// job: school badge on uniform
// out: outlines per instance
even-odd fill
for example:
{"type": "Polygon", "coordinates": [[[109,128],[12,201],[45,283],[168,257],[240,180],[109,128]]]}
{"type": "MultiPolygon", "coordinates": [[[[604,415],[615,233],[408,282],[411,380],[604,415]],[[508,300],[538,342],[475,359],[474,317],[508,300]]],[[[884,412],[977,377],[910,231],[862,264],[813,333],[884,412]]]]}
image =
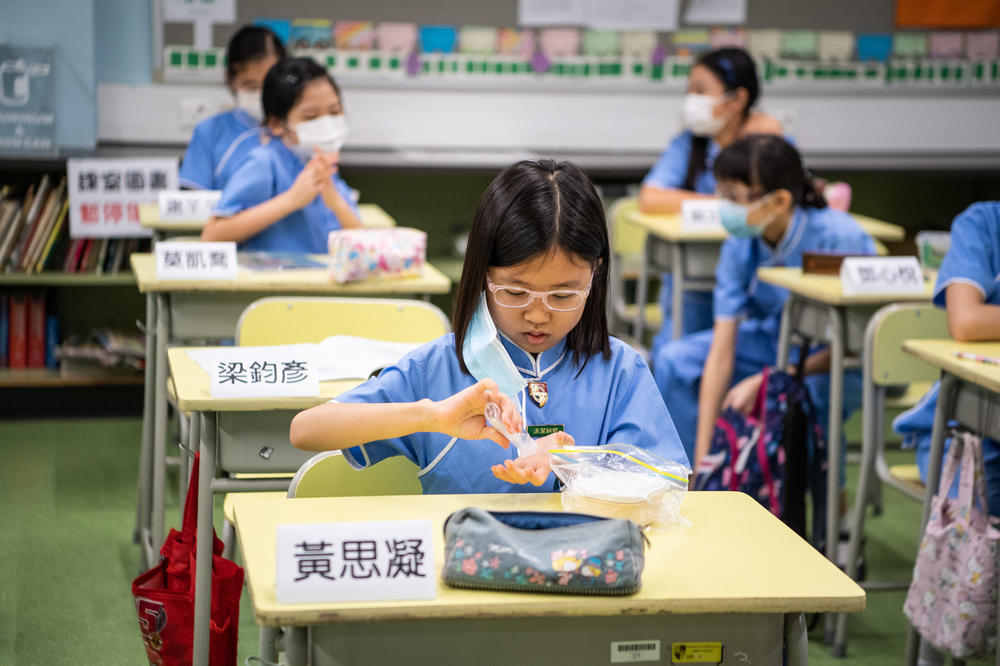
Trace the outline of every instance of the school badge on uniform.
{"type": "Polygon", "coordinates": [[[540,381],[528,381],[528,394],[531,400],[541,409],[547,403],[548,397],[547,383],[540,381]]]}

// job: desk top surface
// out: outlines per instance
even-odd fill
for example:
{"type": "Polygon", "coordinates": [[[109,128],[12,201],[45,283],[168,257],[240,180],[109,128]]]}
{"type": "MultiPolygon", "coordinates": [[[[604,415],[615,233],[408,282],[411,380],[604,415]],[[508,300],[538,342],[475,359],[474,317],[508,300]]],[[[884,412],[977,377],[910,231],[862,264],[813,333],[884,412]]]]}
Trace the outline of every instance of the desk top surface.
{"type": "MultiPolygon", "coordinates": [[[[187,352],[191,348],[175,347],[168,349],[167,354],[174,394],[179,408],[183,411],[198,412],[284,410],[302,410],[328,401],[363,382],[366,378],[325,381],[319,383],[320,391],[319,396],[283,397],[213,398],[210,394],[210,376],[187,352]]],[[[216,348],[222,350],[233,350],[232,346],[216,348]]],[[[202,351],[213,347],[197,347],[202,351]]]]}
{"type": "Polygon", "coordinates": [[[1000,393],[1000,366],[957,357],[953,353],[958,351],[996,358],[1000,357],[1000,342],[960,342],[950,339],[921,339],[917,340],[904,340],[903,350],[934,366],[953,374],[964,380],[980,385],[994,392],[1000,393]]]}
{"type": "MultiPolygon", "coordinates": [[[[450,292],[452,282],[430,263],[425,263],[422,275],[414,277],[372,279],[340,284],[331,279],[327,268],[313,268],[282,270],[250,269],[239,265],[237,280],[158,280],[156,276],[155,257],[149,253],[133,253],[130,258],[131,266],[140,292],[265,292],[302,293],[332,295],[373,295],[441,294],[450,292]]],[[[308,255],[320,261],[328,261],[327,255],[308,255]]]]}
{"type": "MultiPolygon", "coordinates": [[[[630,216],[630,221],[658,237],[671,242],[723,242],[728,234],[720,228],[708,229],[685,230],[682,226],[681,214],[646,214],[635,210],[630,216]]],[[[852,213],[852,215],[862,228],[878,241],[899,241],[904,239],[905,231],[902,227],[866,216],[852,213]]]]}
{"type": "Polygon", "coordinates": [[[439,581],[444,549],[443,522],[451,512],[471,505],[490,510],[562,510],[559,494],[438,495],[293,499],[264,494],[232,496],[233,510],[245,564],[246,576],[257,623],[267,626],[312,624],[320,622],[434,618],[477,618],[519,616],[587,616],[670,613],[759,613],[859,611],[865,608],[865,593],[852,580],[747,495],[727,492],[689,492],[681,511],[693,526],[649,534],[642,590],[629,597],[599,597],[477,591],[449,588],[439,581]],[[367,520],[404,520],[430,517],[434,536],[437,598],[423,601],[280,604],[276,602],[276,527],[281,523],[334,522],[339,514],[349,522],[362,515],[367,520]]]}
{"type": "Polygon", "coordinates": [[[760,280],[785,289],[799,296],[831,305],[876,305],[884,303],[931,301],[933,292],[934,277],[924,277],[925,292],[921,294],[878,294],[844,295],[839,275],[804,274],[801,268],[783,267],[763,267],[758,269],[757,274],[760,280]]]}
{"type": "MultiPolygon", "coordinates": [[[[139,220],[142,227],[158,231],[200,232],[208,220],[161,220],[159,216],[159,204],[155,203],[139,204],[139,220]]],[[[396,227],[396,222],[386,211],[376,204],[367,203],[358,205],[359,215],[364,227],[381,228],[396,227]]]]}

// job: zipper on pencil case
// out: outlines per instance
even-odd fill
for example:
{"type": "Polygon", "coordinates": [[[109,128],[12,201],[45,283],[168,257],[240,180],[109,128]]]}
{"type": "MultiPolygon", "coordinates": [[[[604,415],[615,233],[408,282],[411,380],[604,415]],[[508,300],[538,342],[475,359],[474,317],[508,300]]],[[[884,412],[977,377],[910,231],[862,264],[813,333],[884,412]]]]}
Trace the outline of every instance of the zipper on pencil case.
{"type": "Polygon", "coordinates": [[[602,596],[626,596],[636,592],[641,588],[639,583],[626,587],[618,588],[602,588],[595,590],[584,588],[573,588],[573,591],[566,591],[566,588],[556,588],[547,586],[537,587],[520,587],[516,588],[497,585],[470,583],[466,581],[453,580],[445,577],[443,581],[450,586],[465,589],[504,592],[523,592],[527,593],[540,592],[552,594],[602,596]]]}

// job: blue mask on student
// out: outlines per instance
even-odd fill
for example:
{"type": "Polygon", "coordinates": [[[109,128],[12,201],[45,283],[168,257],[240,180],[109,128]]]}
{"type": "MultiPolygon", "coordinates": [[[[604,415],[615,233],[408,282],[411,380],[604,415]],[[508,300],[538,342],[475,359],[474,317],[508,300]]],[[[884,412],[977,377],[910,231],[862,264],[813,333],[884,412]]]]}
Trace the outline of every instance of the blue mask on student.
{"type": "Polygon", "coordinates": [[[719,201],[719,213],[721,223],[729,234],[738,238],[750,238],[759,237],[763,234],[765,225],[748,225],[747,217],[749,210],[749,206],[736,203],[722,197],[719,201]]]}
{"type": "Polygon", "coordinates": [[[465,363],[473,377],[478,381],[488,378],[496,382],[500,390],[508,395],[517,403],[518,397],[527,386],[527,383],[515,366],[498,336],[498,332],[487,307],[485,291],[471,319],[464,339],[462,351],[465,363]]]}

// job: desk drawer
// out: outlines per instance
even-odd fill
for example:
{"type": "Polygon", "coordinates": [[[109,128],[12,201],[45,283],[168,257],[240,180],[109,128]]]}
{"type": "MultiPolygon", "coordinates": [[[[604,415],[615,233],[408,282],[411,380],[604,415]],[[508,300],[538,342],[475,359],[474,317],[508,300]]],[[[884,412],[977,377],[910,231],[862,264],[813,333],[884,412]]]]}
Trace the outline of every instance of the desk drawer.
{"type": "Polygon", "coordinates": [[[222,469],[231,473],[261,473],[294,472],[315,453],[293,448],[289,442],[289,428],[296,411],[277,410],[254,412],[222,412],[218,414],[218,438],[219,464],[222,469]]]}

